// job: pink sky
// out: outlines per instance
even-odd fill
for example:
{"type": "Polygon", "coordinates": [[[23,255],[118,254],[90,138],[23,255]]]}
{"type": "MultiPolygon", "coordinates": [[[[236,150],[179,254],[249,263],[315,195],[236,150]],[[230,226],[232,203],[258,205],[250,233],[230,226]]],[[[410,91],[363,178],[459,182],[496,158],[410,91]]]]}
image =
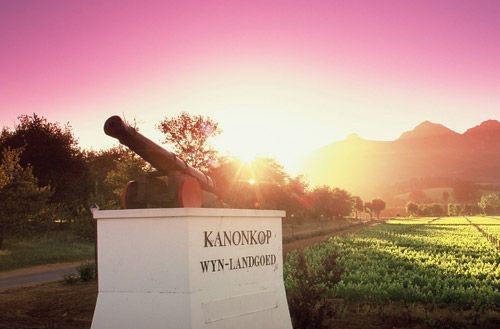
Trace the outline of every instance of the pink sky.
{"type": "MultiPolygon", "coordinates": [[[[260,110],[261,100],[252,102],[244,94],[274,98],[269,107],[284,104],[303,104],[291,110],[290,119],[304,125],[306,133],[312,131],[321,142],[304,145],[306,151],[355,131],[368,138],[392,139],[426,119],[440,122],[459,132],[489,118],[500,119],[500,1],[264,1],[0,1],[0,124],[10,126],[19,114],[36,112],[52,121],[71,122],[83,146],[94,145],[92,126],[97,126],[99,133],[104,118],[115,113],[137,118],[152,127],[161,117],[186,110],[213,116],[230,135],[237,118],[243,116],[247,122],[259,123],[251,116],[265,117],[270,109],[260,110]],[[267,85],[275,89],[271,95],[260,89],[267,85]],[[229,93],[232,102],[223,103],[229,93]],[[381,124],[374,129],[374,119],[381,124]]],[[[280,115],[268,119],[277,126],[280,115]]]]}

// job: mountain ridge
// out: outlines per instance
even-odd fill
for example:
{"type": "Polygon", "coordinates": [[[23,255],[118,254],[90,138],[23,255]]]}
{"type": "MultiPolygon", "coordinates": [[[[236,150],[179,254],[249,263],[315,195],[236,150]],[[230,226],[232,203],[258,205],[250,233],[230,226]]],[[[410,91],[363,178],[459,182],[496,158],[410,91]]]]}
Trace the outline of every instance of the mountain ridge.
{"type": "Polygon", "coordinates": [[[423,138],[427,138],[439,136],[455,136],[460,134],[448,128],[441,124],[433,123],[429,121],[424,121],[415,127],[413,130],[402,133],[399,139],[408,139],[423,138]]]}
{"type": "Polygon", "coordinates": [[[478,183],[487,183],[500,184],[500,121],[491,119],[484,121],[460,134],[440,124],[424,121],[413,129],[401,134],[400,138],[390,141],[376,141],[364,139],[355,134],[351,134],[346,139],[331,143],[313,153],[306,158],[303,172],[312,185],[328,185],[344,188],[353,194],[367,198],[371,198],[385,195],[389,186],[408,180],[435,177],[443,177],[452,179],[468,180],[478,183]]]}

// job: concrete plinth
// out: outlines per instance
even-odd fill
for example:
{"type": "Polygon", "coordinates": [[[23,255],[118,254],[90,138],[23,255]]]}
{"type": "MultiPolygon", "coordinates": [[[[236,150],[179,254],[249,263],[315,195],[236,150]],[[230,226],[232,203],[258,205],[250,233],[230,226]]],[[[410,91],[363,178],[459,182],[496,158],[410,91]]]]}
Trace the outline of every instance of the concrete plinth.
{"type": "Polygon", "coordinates": [[[151,329],[252,328],[292,329],[283,283],[281,218],[286,214],[281,211],[190,208],[144,209],[95,211],[98,228],[99,293],[91,329],[151,329]]]}

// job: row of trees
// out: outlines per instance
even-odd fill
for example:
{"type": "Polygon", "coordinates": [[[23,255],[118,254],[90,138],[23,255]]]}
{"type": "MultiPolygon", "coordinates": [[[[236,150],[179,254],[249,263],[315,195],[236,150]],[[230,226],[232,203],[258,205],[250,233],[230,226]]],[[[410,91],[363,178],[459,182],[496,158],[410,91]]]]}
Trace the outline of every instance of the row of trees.
{"type": "MultiPolygon", "coordinates": [[[[34,114],[21,116],[13,129],[3,128],[0,135],[0,151],[2,158],[0,166],[0,198],[2,202],[0,209],[0,239],[9,234],[27,234],[51,229],[70,224],[88,237],[93,237],[93,221],[88,210],[90,205],[95,204],[104,209],[119,209],[120,192],[127,182],[133,179],[142,179],[151,174],[153,168],[134,153],[121,145],[102,151],[84,150],[80,148],[69,124],[61,125],[34,114]]],[[[385,206],[385,202],[379,199],[364,203],[361,198],[353,196],[343,189],[324,186],[310,189],[301,176],[291,177],[276,160],[269,158],[258,158],[251,164],[243,164],[236,159],[220,157],[209,144],[210,138],[220,133],[219,125],[209,118],[183,113],[176,117],[163,119],[157,127],[165,136],[164,142],[191,165],[214,177],[223,200],[232,207],[241,208],[284,209],[290,218],[322,218],[327,219],[340,218],[365,211],[370,214],[378,217],[385,206]]]]}
{"type": "Polygon", "coordinates": [[[467,204],[476,203],[480,200],[481,196],[480,189],[478,185],[472,182],[463,180],[454,180],[451,184],[451,194],[447,191],[443,191],[440,198],[433,198],[429,196],[421,190],[412,190],[408,195],[408,200],[415,203],[420,204],[427,204],[435,202],[442,202],[448,204],[451,198],[454,202],[461,204],[467,204]]]}
{"type": "Polygon", "coordinates": [[[406,211],[408,215],[413,216],[441,216],[446,215],[446,210],[444,206],[440,204],[435,203],[431,204],[419,204],[410,201],[406,205],[406,211]]]}
{"type": "Polygon", "coordinates": [[[481,189],[488,190],[496,190],[499,186],[481,184],[481,186],[473,182],[461,179],[446,177],[424,177],[420,178],[415,178],[392,185],[388,187],[386,192],[390,195],[400,195],[410,191],[406,200],[421,204],[427,204],[435,202],[441,202],[446,204],[451,200],[460,204],[468,204],[477,203],[481,197],[481,189]],[[429,195],[423,190],[434,189],[440,189],[444,186],[451,188],[448,190],[442,191],[441,195],[436,195],[435,192],[429,195]]]}
{"type": "Polygon", "coordinates": [[[447,215],[451,216],[468,215],[477,215],[481,214],[486,215],[500,215],[500,193],[486,193],[481,196],[479,203],[458,203],[440,204],[436,203],[428,204],[420,204],[410,201],[406,204],[406,211],[409,216],[442,216],[447,215]]]}
{"type": "Polygon", "coordinates": [[[470,216],[483,214],[481,209],[479,205],[477,204],[460,204],[452,203],[448,205],[448,215],[451,216],[470,216]]]}
{"type": "Polygon", "coordinates": [[[485,215],[500,215],[500,193],[487,193],[482,195],[480,200],[478,203],[478,205],[482,211],[485,215]]]}

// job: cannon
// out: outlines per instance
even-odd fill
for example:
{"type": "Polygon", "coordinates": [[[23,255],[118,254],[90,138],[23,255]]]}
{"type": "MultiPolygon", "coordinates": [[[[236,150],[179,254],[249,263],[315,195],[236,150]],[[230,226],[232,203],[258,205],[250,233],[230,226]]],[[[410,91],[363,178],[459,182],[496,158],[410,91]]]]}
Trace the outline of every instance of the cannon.
{"type": "Polygon", "coordinates": [[[221,203],[216,193],[215,184],[212,178],[200,171],[186,164],[186,162],[173,153],[166,150],[141,134],[122,120],[119,116],[112,116],[105,121],[104,130],[107,135],[118,139],[120,143],[126,146],[155,168],[157,172],[151,174],[142,179],[128,182],[122,193],[121,200],[122,208],[128,209],[135,208],[162,207],[174,208],[179,207],[208,207],[217,206],[221,203]]]}

